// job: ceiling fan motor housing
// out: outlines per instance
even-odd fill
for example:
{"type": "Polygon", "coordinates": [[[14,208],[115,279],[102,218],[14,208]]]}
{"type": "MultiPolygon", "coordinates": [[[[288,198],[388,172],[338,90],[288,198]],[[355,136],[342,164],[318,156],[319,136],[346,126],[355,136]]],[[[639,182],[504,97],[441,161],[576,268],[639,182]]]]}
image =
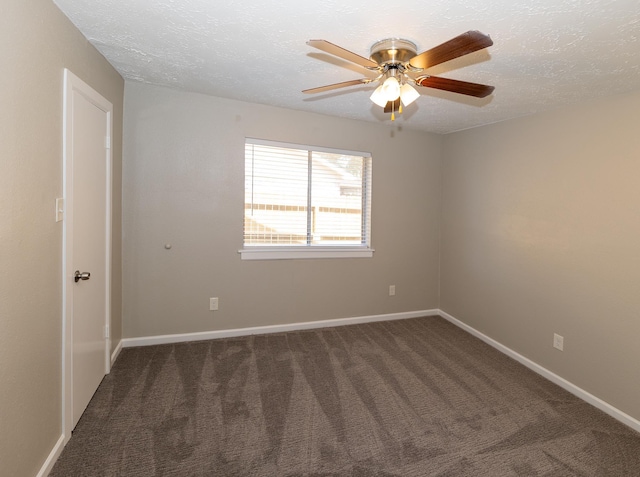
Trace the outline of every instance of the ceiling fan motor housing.
{"type": "Polygon", "coordinates": [[[396,38],[389,38],[377,42],[371,47],[370,54],[370,59],[382,66],[390,66],[408,63],[411,59],[417,55],[417,48],[415,44],[408,40],[396,38]]]}

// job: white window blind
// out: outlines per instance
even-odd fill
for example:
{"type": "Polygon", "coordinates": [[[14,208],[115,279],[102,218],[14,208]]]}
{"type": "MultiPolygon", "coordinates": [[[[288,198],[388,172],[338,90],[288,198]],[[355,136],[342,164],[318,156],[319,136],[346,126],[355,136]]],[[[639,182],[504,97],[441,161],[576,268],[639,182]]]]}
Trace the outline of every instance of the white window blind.
{"type": "Polygon", "coordinates": [[[370,250],[371,184],[371,154],[269,142],[260,140],[247,139],[245,145],[245,201],[244,224],[244,249],[291,249],[297,251],[309,249],[317,250],[322,248],[363,249],[370,250]]]}

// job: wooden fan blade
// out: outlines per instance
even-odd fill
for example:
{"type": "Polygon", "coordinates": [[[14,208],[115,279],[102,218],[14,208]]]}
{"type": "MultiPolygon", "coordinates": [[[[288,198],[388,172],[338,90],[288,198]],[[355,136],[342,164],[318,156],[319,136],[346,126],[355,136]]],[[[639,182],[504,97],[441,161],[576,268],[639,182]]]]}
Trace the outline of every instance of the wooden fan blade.
{"type": "Polygon", "coordinates": [[[310,40],[306,42],[308,45],[323,51],[369,69],[378,69],[379,65],[375,62],[336,45],[325,40],[310,40]]]}
{"type": "Polygon", "coordinates": [[[366,78],[361,79],[348,81],[332,84],[319,87],[308,89],[301,91],[304,93],[310,94],[323,92],[350,86],[361,84],[366,84],[372,81],[366,78]]]}
{"type": "Polygon", "coordinates": [[[420,54],[414,57],[410,61],[410,65],[416,68],[425,69],[488,47],[494,44],[489,36],[485,35],[478,31],[469,31],[420,54]]]}
{"type": "Polygon", "coordinates": [[[424,76],[416,79],[416,84],[420,86],[433,88],[452,92],[480,98],[483,98],[491,94],[495,88],[491,86],[446,78],[431,76],[424,76]]]}
{"type": "Polygon", "coordinates": [[[398,100],[392,101],[388,101],[386,105],[385,104],[384,112],[387,113],[396,112],[399,110],[400,104],[400,98],[396,99],[398,100]]]}

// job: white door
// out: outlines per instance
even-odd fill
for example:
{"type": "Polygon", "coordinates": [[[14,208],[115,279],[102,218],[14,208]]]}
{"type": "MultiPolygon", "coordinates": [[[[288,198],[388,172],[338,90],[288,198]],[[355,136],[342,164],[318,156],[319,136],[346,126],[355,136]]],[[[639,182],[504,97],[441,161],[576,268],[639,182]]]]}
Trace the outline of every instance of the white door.
{"type": "Polygon", "coordinates": [[[71,382],[64,387],[71,392],[65,399],[66,412],[70,411],[71,419],[65,426],[65,434],[69,434],[77,423],[110,366],[108,331],[110,303],[111,161],[110,146],[111,104],[83,82],[65,70],[65,198],[66,202],[65,231],[65,338],[65,355],[69,363],[65,363],[66,378],[71,382]]]}

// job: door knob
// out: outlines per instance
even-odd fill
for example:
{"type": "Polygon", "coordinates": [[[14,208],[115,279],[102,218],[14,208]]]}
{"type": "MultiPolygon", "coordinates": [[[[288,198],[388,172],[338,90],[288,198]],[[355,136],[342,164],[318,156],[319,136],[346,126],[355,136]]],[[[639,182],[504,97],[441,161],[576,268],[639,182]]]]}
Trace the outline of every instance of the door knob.
{"type": "Polygon", "coordinates": [[[74,280],[76,283],[81,280],[89,280],[90,278],[90,272],[81,272],[77,270],[75,271],[74,280]]]}

